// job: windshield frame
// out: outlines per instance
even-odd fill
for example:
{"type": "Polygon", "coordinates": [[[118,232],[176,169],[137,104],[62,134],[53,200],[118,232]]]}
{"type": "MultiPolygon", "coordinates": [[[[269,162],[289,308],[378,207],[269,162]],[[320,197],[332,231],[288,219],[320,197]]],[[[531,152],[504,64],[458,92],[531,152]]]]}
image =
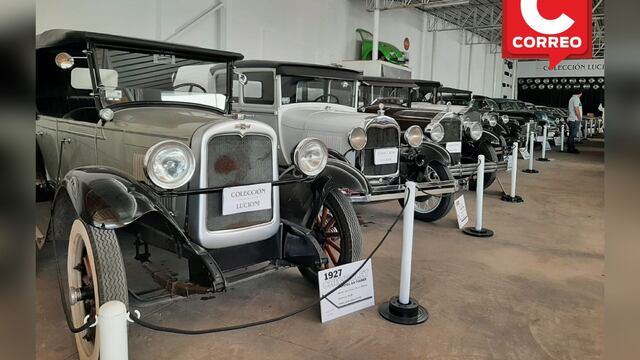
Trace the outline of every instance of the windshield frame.
{"type": "Polygon", "coordinates": [[[295,104],[324,104],[344,106],[356,109],[358,104],[358,99],[359,85],[357,80],[347,79],[336,77],[312,76],[314,75],[304,76],[280,74],[278,83],[279,91],[279,99],[277,99],[277,106],[285,106],[295,104]],[[313,101],[309,100],[284,103],[283,101],[286,97],[291,98],[291,96],[286,96],[283,88],[287,79],[291,79],[295,78],[299,79],[295,82],[296,95],[298,91],[300,81],[304,80],[308,82],[319,81],[326,81],[325,85],[323,89],[324,92],[326,88],[326,93],[322,95],[326,97],[331,94],[332,86],[332,82],[348,82],[352,87],[352,93],[350,97],[350,104],[346,104],[323,101],[313,101]]]}
{"type": "Polygon", "coordinates": [[[161,106],[173,106],[192,107],[215,111],[221,114],[230,114],[232,109],[233,99],[232,77],[233,71],[233,60],[229,58],[225,59],[212,59],[212,66],[226,64],[226,89],[227,91],[224,109],[200,103],[194,103],[178,101],[134,101],[112,104],[107,103],[103,93],[105,88],[100,77],[100,68],[97,64],[95,56],[99,48],[110,50],[126,51],[144,54],[150,54],[173,55],[179,57],[184,57],[189,54],[174,54],[170,51],[162,51],[162,48],[155,51],[146,50],[123,46],[111,46],[108,44],[98,44],[89,41],[87,44],[87,59],[93,90],[93,95],[96,101],[96,106],[98,110],[106,108],[117,109],[142,106],[146,105],[161,106]]]}

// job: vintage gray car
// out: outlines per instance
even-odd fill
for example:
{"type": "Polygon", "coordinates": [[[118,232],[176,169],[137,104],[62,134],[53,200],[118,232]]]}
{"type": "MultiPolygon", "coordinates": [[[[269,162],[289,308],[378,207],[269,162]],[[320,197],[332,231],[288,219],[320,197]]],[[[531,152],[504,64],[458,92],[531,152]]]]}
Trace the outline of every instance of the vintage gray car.
{"type": "MultiPolygon", "coordinates": [[[[289,163],[291,152],[296,143],[306,137],[318,138],[328,145],[330,158],[349,164],[350,173],[361,178],[341,189],[354,202],[367,202],[393,200],[403,201],[406,180],[416,181],[420,190],[416,199],[415,218],[424,221],[435,221],[445,216],[454,204],[452,194],[460,188],[459,182],[451,174],[448,168],[450,156],[441,146],[424,141],[422,129],[418,126],[411,127],[402,132],[397,122],[381,112],[377,114],[364,114],[357,111],[358,85],[362,78],[359,72],[338,67],[310,64],[253,60],[255,61],[238,61],[234,65],[246,84],[239,87],[238,97],[233,104],[234,109],[274,128],[280,141],[279,162],[289,163]]],[[[212,73],[214,83],[216,77],[225,72],[224,68],[212,73]]]]}
{"type": "Polygon", "coordinates": [[[320,140],[305,136],[280,145],[277,132],[265,123],[231,115],[232,72],[205,88],[190,79],[203,70],[221,67],[231,70],[241,54],[90,32],[51,30],[38,36],[36,51],[37,89],[36,152],[38,184],[56,187],[47,239],[56,248],[66,249],[65,266],[58,266],[64,308],[70,328],[74,329],[80,359],[97,359],[100,348],[95,327],[83,328],[87,317],[93,317],[101,304],[114,299],[129,305],[129,292],[138,303],[150,300],[128,287],[122,244],[135,248],[135,259],[151,271],[149,277],[159,283],[167,296],[204,294],[223,291],[231,285],[271,271],[297,266],[305,277],[314,282],[318,270],[360,259],[363,238],[352,204],[339,189],[356,180],[340,162],[329,158],[326,146],[320,140]],[[186,274],[165,271],[154,266],[150,248],[176,253],[186,274]],[[285,160],[277,161],[284,146],[290,151],[285,160]]]}

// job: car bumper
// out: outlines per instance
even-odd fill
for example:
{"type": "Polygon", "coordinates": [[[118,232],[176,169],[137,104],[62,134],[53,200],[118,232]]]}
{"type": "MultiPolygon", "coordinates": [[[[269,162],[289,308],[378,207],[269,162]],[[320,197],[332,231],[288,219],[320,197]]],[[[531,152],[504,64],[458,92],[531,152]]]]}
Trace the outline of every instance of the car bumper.
{"type": "MultiPolygon", "coordinates": [[[[478,164],[458,164],[456,165],[450,165],[449,170],[453,176],[458,178],[469,177],[477,174],[478,170],[478,164]]],[[[507,170],[507,161],[491,162],[485,162],[485,173],[490,173],[507,170]]]]}
{"type": "MultiPolygon", "coordinates": [[[[385,201],[405,198],[405,193],[406,187],[402,184],[400,185],[394,185],[372,186],[372,191],[368,194],[347,194],[353,203],[363,203],[385,201]]],[[[416,183],[417,191],[416,197],[422,194],[435,195],[441,195],[454,193],[464,188],[466,182],[457,179],[434,182],[430,182],[416,183]]]]}

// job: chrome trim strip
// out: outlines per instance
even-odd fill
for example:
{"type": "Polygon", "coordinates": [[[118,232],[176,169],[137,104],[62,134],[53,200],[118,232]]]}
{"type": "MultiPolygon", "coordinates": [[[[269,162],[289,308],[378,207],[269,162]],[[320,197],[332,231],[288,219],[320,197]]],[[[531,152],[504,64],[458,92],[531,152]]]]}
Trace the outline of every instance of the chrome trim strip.
{"type": "MultiPolygon", "coordinates": [[[[366,194],[350,195],[349,198],[352,203],[363,203],[403,199],[405,196],[405,185],[390,185],[386,186],[372,187],[372,194],[366,194]]],[[[417,183],[416,185],[420,190],[417,191],[417,197],[421,194],[436,195],[451,194],[463,189],[458,180],[448,180],[446,181],[417,183]]]]}

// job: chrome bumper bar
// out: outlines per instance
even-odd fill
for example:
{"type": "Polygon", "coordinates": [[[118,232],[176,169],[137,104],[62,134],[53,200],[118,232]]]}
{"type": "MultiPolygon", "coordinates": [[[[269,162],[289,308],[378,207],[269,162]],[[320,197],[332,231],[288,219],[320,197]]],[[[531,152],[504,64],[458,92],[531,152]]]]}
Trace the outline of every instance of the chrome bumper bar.
{"type": "MultiPolygon", "coordinates": [[[[450,171],[454,177],[467,177],[472,176],[477,174],[478,164],[459,164],[457,165],[450,165],[449,168],[450,171]]],[[[485,162],[485,173],[491,173],[501,171],[506,171],[508,166],[507,162],[505,159],[504,161],[494,162],[485,162]]]]}
{"type": "MultiPolygon", "coordinates": [[[[403,199],[405,196],[405,185],[386,185],[384,186],[373,186],[371,194],[354,194],[348,195],[352,203],[362,203],[384,201],[399,199],[403,199]]],[[[429,182],[417,183],[416,196],[427,195],[436,195],[451,194],[463,189],[465,183],[458,180],[445,180],[447,181],[429,182]]]]}

